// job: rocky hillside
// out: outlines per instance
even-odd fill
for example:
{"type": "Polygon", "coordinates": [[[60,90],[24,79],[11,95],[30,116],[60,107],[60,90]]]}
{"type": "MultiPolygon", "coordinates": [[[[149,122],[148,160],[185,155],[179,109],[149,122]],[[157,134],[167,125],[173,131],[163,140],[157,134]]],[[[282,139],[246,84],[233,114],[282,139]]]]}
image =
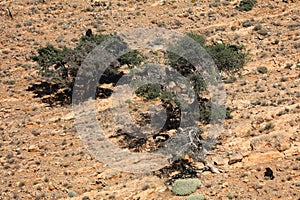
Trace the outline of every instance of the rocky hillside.
{"type": "MultiPolygon", "coordinates": [[[[300,2],[296,0],[281,0],[267,1],[257,0],[257,4],[248,12],[235,9],[240,1],[215,1],[211,0],[197,1],[186,0],[158,1],[151,0],[121,1],[114,0],[102,2],[98,5],[87,0],[62,1],[54,0],[1,0],[0,5],[0,24],[1,30],[0,53],[0,158],[1,170],[0,199],[114,199],[143,200],[186,199],[186,196],[177,196],[173,194],[169,185],[165,184],[167,177],[160,177],[154,174],[132,174],[113,170],[94,158],[80,139],[74,126],[74,114],[71,106],[50,106],[44,103],[26,88],[35,82],[39,76],[31,57],[37,53],[37,49],[49,43],[59,47],[74,47],[87,29],[91,29],[96,33],[112,33],[135,28],[153,28],[157,27],[169,29],[184,33],[191,32],[202,34],[206,37],[208,43],[228,43],[246,46],[250,59],[240,77],[235,81],[230,81],[224,85],[227,97],[227,105],[231,110],[232,119],[224,120],[224,130],[220,136],[220,144],[207,158],[223,173],[214,173],[207,171],[198,174],[200,185],[194,194],[203,194],[206,199],[300,199],[300,39],[300,2]],[[266,168],[271,168],[274,177],[265,175],[266,168]]],[[[111,98],[97,100],[99,112],[110,107],[111,98]]],[[[108,130],[116,131],[109,120],[104,122],[108,130]]]]}

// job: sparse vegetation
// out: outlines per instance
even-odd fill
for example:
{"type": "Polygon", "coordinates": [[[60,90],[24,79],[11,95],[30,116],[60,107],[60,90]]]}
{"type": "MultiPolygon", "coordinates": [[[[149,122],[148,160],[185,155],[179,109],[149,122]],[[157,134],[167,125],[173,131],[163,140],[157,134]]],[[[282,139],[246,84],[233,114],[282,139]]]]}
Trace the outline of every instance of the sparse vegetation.
{"type": "Polygon", "coordinates": [[[224,80],[224,83],[229,84],[229,83],[233,83],[238,79],[234,76],[232,76],[228,77],[228,78],[224,80]]]}
{"type": "Polygon", "coordinates": [[[148,100],[150,100],[160,97],[162,94],[162,86],[161,86],[157,84],[147,84],[145,85],[144,85],[138,88],[135,92],[137,96],[142,96],[148,100]]]}
{"type": "Polygon", "coordinates": [[[258,72],[263,74],[268,72],[268,69],[266,67],[262,66],[257,68],[257,72],[258,72]]]}
{"type": "Polygon", "coordinates": [[[269,131],[275,127],[276,126],[272,123],[270,122],[268,123],[263,127],[260,129],[259,128],[259,132],[269,131]]]}
{"type": "Polygon", "coordinates": [[[256,5],[257,1],[255,0],[242,0],[239,5],[240,6],[235,7],[238,9],[236,10],[243,11],[248,11],[252,10],[252,8],[256,5]]]}
{"type": "Polygon", "coordinates": [[[237,27],[235,26],[231,26],[231,30],[233,31],[237,30],[237,27]]]}
{"type": "Polygon", "coordinates": [[[247,20],[243,22],[242,25],[244,28],[245,28],[249,27],[253,25],[253,22],[251,20],[247,20]]]}
{"type": "Polygon", "coordinates": [[[134,66],[138,66],[147,58],[144,55],[137,50],[133,50],[131,51],[126,54],[125,54],[118,59],[118,60],[121,66],[122,65],[126,65],[124,64],[128,65],[129,68],[133,68],[134,66]]]}
{"type": "Polygon", "coordinates": [[[207,46],[206,48],[209,53],[212,57],[218,68],[220,72],[224,72],[228,74],[235,74],[242,70],[246,63],[248,54],[245,50],[244,46],[233,45],[229,44],[225,44],[221,43],[223,44],[218,44],[207,46]]]}

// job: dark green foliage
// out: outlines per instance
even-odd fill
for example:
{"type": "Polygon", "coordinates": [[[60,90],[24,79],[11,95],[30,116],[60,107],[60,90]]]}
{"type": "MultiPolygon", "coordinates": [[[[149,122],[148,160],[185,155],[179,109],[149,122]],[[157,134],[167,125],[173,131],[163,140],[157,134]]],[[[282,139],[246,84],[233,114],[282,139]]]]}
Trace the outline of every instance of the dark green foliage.
{"type": "Polygon", "coordinates": [[[134,68],[132,67],[140,65],[145,59],[145,56],[142,54],[137,50],[132,50],[134,51],[131,51],[121,56],[118,60],[120,64],[121,65],[125,65],[125,64],[129,66],[129,68],[134,68]]]}
{"type": "Polygon", "coordinates": [[[204,36],[196,33],[190,32],[192,33],[187,33],[187,36],[191,38],[197,42],[202,46],[205,46],[206,40],[204,36]]]}
{"type": "Polygon", "coordinates": [[[161,85],[157,84],[145,84],[137,89],[135,92],[137,96],[144,97],[147,101],[159,98],[161,100],[162,104],[162,105],[165,109],[167,114],[167,118],[165,122],[164,126],[161,131],[176,129],[180,126],[181,121],[181,108],[180,101],[178,100],[173,92],[165,90],[161,85]]]}
{"type": "Polygon", "coordinates": [[[49,68],[52,66],[54,66],[55,70],[60,67],[64,66],[66,63],[64,60],[64,55],[71,49],[67,49],[66,47],[62,50],[56,48],[52,45],[51,44],[47,44],[47,46],[42,48],[38,49],[38,56],[32,56],[32,60],[37,62],[39,66],[39,72],[40,72],[42,76],[51,76],[51,74],[50,72],[54,70],[49,68]]]}
{"type": "Polygon", "coordinates": [[[232,118],[231,113],[231,111],[223,105],[213,104],[209,101],[206,99],[201,99],[199,100],[200,104],[199,106],[200,112],[200,121],[201,121],[206,124],[209,123],[213,123],[218,121],[212,121],[210,120],[226,119],[230,119],[232,118]]]}
{"type": "Polygon", "coordinates": [[[262,66],[260,67],[258,67],[257,70],[258,72],[263,74],[268,72],[268,69],[266,67],[262,66]]]}
{"type": "Polygon", "coordinates": [[[238,7],[237,5],[237,10],[242,11],[248,11],[252,10],[252,9],[255,5],[257,2],[256,0],[242,0],[239,5],[238,7]]]}
{"type": "MultiPolygon", "coordinates": [[[[48,96],[46,102],[52,104],[59,101],[62,104],[70,104],[76,75],[80,66],[87,56],[95,47],[101,43],[111,39],[111,43],[106,49],[109,53],[118,58],[116,62],[111,63],[110,67],[105,70],[99,81],[100,84],[105,83],[111,83],[115,84],[122,76],[123,72],[119,71],[119,66],[126,64],[131,67],[139,65],[143,61],[144,57],[139,51],[135,50],[131,51],[128,47],[126,43],[121,40],[118,36],[112,35],[93,35],[89,36],[82,36],[79,41],[78,45],[73,49],[65,48],[59,50],[50,44],[37,50],[38,55],[32,57],[32,59],[38,63],[37,69],[43,81],[42,85],[34,84],[27,89],[33,91],[40,97],[48,96]],[[129,51],[124,54],[122,52],[129,51]],[[49,99],[49,94],[52,97],[49,99]]],[[[96,92],[96,95],[104,97],[112,93],[108,91],[98,88],[96,92]],[[101,91],[105,91],[105,94],[102,94],[101,91]]],[[[88,73],[86,76],[90,76],[88,73]]]]}
{"type": "Polygon", "coordinates": [[[189,60],[193,60],[194,59],[189,57],[191,56],[189,55],[193,55],[199,50],[197,49],[191,49],[196,45],[192,44],[196,41],[202,46],[206,45],[205,44],[205,38],[201,35],[194,33],[187,33],[185,37],[184,37],[177,42],[179,43],[168,47],[166,55],[169,61],[170,66],[175,69],[184,76],[187,76],[195,72],[195,67],[190,63],[186,60],[186,58],[190,58],[189,60]],[[184,55],[177,55],[176,52],[184,52],[184,55]]]}
{"type": "Polygon", "coordinates": [[[189,75],[188,77],[194,90],[196,94],[199,94],[206,89],[207,86],[205,82],[201,76],[202,75],[200,75],[196,73],[189,75]]]}
{"type": "MultiPolygon", "coordinates": [[[[243,46],[234,45],[228,44],[223,44],[205,45],[205,39],[200,35],[193,33],[191,33],[186,35],[199,43],[209,54],[210,54],[214,61],[220,72],[224,72],[230,74],[235,74],[243,68],[246,63],[248,54],[243,46]]],[[[195,53],[198,49],[190,49],[196,45],[190,44],[192,41],[187,39],[183,36],[182,40],[179,40],[178,44],[169,47],[166,54],[169,61],[170,66],[174,68],[184,76],[187,76],[195,72],[195,67],[184,58],[189,58],[188,54],[189,55],[195,53]],[[185,55],[177,55],[172,52],[180,52],[181,48],[185,55]]]]}
{"type": "Polygon", "coordinates": [[[221,43],[223,44],[218,44],[207,46],[206,48],[208,52],[211,56],[214,61],[220,72],[224,72],[227,74],[231,74],[231,75],[236,73],[243,69],[247,61],[247,57],[248,55],[245,51],[244,47],[235,45],[227,44],[221,43]]]}
{"type": "Polygon", "coordinates": [[[141,96],[147,99],[148,100],[150,100],[160,97],[162,93],[162,87],[160,85],[156,84],[148,84],[144,85],[138,88],[135,92],[137,96],[141,96]]]}
{"type": "Polygon", "coordinates": [[[143,85],[136,90],[135,93],[138,96],[143,97],[147,100],[152,100],[158,98],[159,98],[165,102],[176,103],[174,104],[179,105],[180,104],[178,98],[177,100],[174,93],[170,91],[166,91],[161,85],[157,84],[146,84],[144,85],[143,85]]]}
{"type": "Polygon", "coordinates": [[[245,29],[246,28],[249,27],[253,25],[253,21],[249,20],[247,20],[243,22],[242,25],[245,29]]]}
{"type": "Polygon", "coordinates": [[[177,71],[182,75],[186,77],[194,87],[196,94],[198,94],[202,91],[206,90],[206,86],[202,76],[197,74],[195,71],[196,69],[193,64],[192,64],[185,59],[188,59],[196,63],[198,63],[197,58],[190,57],[192,56],[190,55],[195,55],[195,53],[199,52],[197,51],[202,52],[197,49],[193,43],[196,41],[197,42],[202,46],[205,44],[205,38],[202,36],[198,34],[192,33],[188,33],[186,36],[179,40],[177,44],[168,47],[166,54],[167,60],[168,58],[169,65],[177,71]],[[181,55],[176,54],[176,52],[185,52],[183,53],[185,54],[181,55]],[[193,40],[189,39],[192,38],[193,40]]]}
{"type": "MultiPolygon", "coordinates": [[[[196,73],[194,66],[185,59],[186,58],[190,60],[194,63],[201,63],[201,60],[193,59],[193,57],[189,57],[189,55],[195,55],[195,53],[200,53],[206,50],[210,55],[214,61],[219,71],[225,73],[231,77],[242,70],[247,61],[247,57],[248,55],[243,46],[240,46],[228,44],[221,44],[205,45],[205,41],[204,37],[195,33],[190,33],[185,36],[176,44],[171,46],[167,49],[166,56],[168,60],[171,67],[175,69],[189,80],[198,98],[199,107],[200,111],[200,120],[206,123],[210,123],[211,110],[214,109],[217,116],[213,116],[214,119],[216,117],[223,118],[221,117],[230,118],[230,111],[220,107],[220,109],[217,105],[213,105],[213,108],[209,101],[204,101],[202,97],[203,90],[204,92],[207,86],[201,74],[196,73]],[[193,42],[196,41],[204,48],[202,50],[198,49],[193,42]],[[184,52],[184,55],[178,55],[173,52],[184,52]],[[188,39],[188,37],[192,38],[194,41],[188,39]]],[[[230,79],[232,81],[236,79],[230,79]]]]}
{"type": "Polygon", "coordinates": [[[79,43],[77,47],[80,48],[82,46],[86,45],[88,43],[95,44],[93,45],[98,45],[109,37],[113,35],[106,35],[98,34],[100,35],[94,34],[96,35],[87,36],[85,35],[81,36],[79,43]]]}
{"type": "MultiPolygon", "coordinates": [[[[189,59],[189,61],[194,61],[193,59],[198,59],[192,57],[198,50],[195,46],[195,41],[199,43],[200,45],[204,45],[205,43],[205,38],[200,35],[193,33],[188,33],[188,34],[178,41],[178,43],[174,45],[170,45],[167,50],[166,55],[168,59],[170,66],[175,69],[184,76],[187,76],[195,72],[195,67],[190,63],[185,59],[189,59]],[[176,54],[179,53],[185,53],[181,55],[176,54]]],[[[196,63],[198,61],[196,60],[195,60],[196,63]]]]}

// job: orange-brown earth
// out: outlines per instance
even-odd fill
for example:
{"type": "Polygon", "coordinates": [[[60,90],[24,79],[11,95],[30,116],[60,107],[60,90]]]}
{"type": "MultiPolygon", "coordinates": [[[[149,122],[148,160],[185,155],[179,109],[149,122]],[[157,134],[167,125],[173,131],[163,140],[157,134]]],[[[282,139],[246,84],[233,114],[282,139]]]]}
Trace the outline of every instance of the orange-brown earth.
{"type": "MultiPolygon", "coordinates": [[[[265,1],[259,0],[253,11],[241,12],[235,9],[237,1],[189,1],[178,0],[170,1],[119,1],[113,0],[105,6],[94,6],[87,0],[63,1],[15,0],[17,1],[1,0],[0,5],[1,46],[0,67],[0,129],[1,133],[0,148],[1,177],[0,192],[0,199],[67,199],[69,191],[74,190],[78,194],[72,199],[82,199],[86,197],[94,199],[186,199],[186,197],[174,196],[168,187],[164,184],[165,180],[149,174],[132,174],[114,171],[92,157],[81,141],[74,127],[71,107],[50,107],[43,103],[30,92],[26,91],[30,83],[34,83],[38,76],[30,57],[40,47],[50,43],[58,47],[66,46],[74,47],[80,36],[89,28],[98,33],[111,33],[139,27],[147,28],[160,27],[183,32],[191,31],[205,35],[209,43],[217,41],[245,45],[249,51],[251,59],[243,71],[243,76],[233,83],[225,84],[227,96],[227,105],[233,110],[232,117],[224,122],[225,129],[220,138],[221,143],[209,158],[224,172],[217,174],[206,172],[198,174],[202,185],[195,193],[203,194],[208,199],[300,199],[300,52],[300,2],[296,0],[281,1],[283,0],[265,1]],[[275,179],[271,180],[264,178],[265,167],[270,167],[274,172],[275,179]],[[257,67],[266,66],[269,71],[264,75],[257,72],[257,67]],[[7,14],[7,7],[12,12],[13,20],[7,14]],[[250,27],[245,27],[245,20],[250,20],[250,27]],[[236,159],[240,161],[232,164],[228,161],[236,159]]],[[[98,102],[105,107],[109,105],[109,98],[98,102]]]]}

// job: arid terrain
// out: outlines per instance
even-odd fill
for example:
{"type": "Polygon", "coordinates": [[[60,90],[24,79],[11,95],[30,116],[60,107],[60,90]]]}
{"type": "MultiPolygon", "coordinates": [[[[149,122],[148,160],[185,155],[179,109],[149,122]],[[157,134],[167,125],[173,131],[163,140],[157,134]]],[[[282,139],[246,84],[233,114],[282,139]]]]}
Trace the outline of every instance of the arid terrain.
{"type": "MultiPolygon", "coordinates": [[[[94,33],[112,33],[135,28],[164,28],[182,32],[194,32],[205,35],[208,43],[219,42],[244,45],[249,52],[249,61],[235,82],[224,84],[227,97],[226,104],[232,111],[232,119],[224,120],[224,130],[220,137],[220,144],[208,157],[222,173],[214,173],[207,171],[198,174],[201,185],[194,194],[203,194],[206,199],[252,199],[262,200],[281,199],[300,200],[300,0],[283,0],[265,1],[259,0],[252,10],[247,12],[239,11],[235,8],[239,1],[207,1],[175,0],[171,1],[137,0],[124,1],[112,0],[96,7],[88,0],[61,1],[57,0],[0,0],[0,6],[0,121],[0,199],[112,199],[145,200],[186,199],[188,196],[177,196],[171,193],[170,186],[165,184],[166,178],[160,178],[152,174],[131,174],[114,170],[94,158],[80,139],[74,125],[74,114],[71,106],[50,106],[44,103],[31,92],[26,89],[37,80],[38,74],[31,56],[37,54],[37,49],[49,43],[59,47],[74,47],[81,35],[85,34],[87,29],[92,29],[94,33]],[[267,166],[273,170],[275,179],[271,180],[263,176],[267,166]],[[258,71],[258,67],[265,67],[269,70],[265,74],[258,71]],[[11,12],[12,19],[7,11],[8,7],[11,12]]],[[[109,105],[110,98],[98,100],[103,109],[109,105]]],[[[108,123],[107,127],[113,126],[108,123]]]]}

